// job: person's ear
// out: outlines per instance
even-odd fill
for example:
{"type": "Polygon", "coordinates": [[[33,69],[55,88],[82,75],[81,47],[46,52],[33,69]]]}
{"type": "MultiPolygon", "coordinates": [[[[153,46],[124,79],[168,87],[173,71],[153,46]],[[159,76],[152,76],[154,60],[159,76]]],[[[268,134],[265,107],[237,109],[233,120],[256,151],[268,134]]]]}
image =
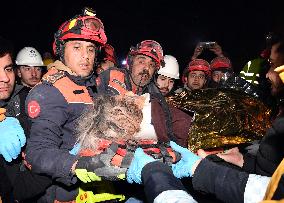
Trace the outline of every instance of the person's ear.
{"type": "Polygon", "coordinates": [[[187,77],[184,77],[184,82],[187,83],[188,79],[188,75],[187,77]]]}
{"type": "Polygon", "coordinates": [[[17,74],[20,79],[21,77],[21,73],[20,68],[17,68],[16,70],[16,74],[17,74]]]}

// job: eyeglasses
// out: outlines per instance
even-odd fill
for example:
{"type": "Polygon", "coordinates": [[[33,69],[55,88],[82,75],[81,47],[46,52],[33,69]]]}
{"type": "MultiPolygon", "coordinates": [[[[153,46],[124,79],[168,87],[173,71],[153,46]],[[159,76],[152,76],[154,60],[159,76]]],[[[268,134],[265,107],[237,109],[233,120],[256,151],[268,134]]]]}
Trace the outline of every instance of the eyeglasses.
{"type": "Polygon", "coordinates": [[[190,79],[191,78],[195,78],[194,79],[196,78],[201,79],[205,79],[205,75],[195,74],[189,74],[190,79]]]}

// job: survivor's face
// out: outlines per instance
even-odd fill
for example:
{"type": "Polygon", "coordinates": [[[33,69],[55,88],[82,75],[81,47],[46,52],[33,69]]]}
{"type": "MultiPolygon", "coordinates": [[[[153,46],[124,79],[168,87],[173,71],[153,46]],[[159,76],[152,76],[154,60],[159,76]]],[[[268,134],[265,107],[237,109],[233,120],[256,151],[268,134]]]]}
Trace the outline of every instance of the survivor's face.
{"type": "Polygon", "coordinates": [[[0,57],[0,100],[4,100],[9,99],[12,94],[15,84],[15,74],[13,68],[13,63],[10,55],[8,54],[4,55],[6,56],[0,57]]]}
{"type": "Polygon", "coordinates": [[[144,86],[148,84],[152,78],[153,75],[156,69],[156,64],[153,60],[153,59],[147,56],[143,55],[137,55],[133,57],[133,63],[131,68],[130,66],[131,72],[131,76],[134,84],[138,86],[144,86]]]}
{"type": "Polygon", "coordinates": [[[224,72],[220,71],[213,71],[212,76],[213,81],[217,82],[218,84],[223,76],[224,76],[224,72]]]}
{"type": "Polygon", "coordinates": [[[186,79],[186,83],[189,89],[190,88],[191,90],[198,89],[202,89],[204,86],[206,82],[206,76],[204,72],[202,71],[195,70],[197,71],[193,71],[189,72],[188,77],[186,79]]]}
{"type": "Polygon", "coordinates": [[[267,74],[266,73],[266,78],[270,81],[271,85],[271,94],[274,96],[279,96],[284,93],[284,86],[278,74],[274,70],[275,68],[280,66],[284,64],[284,55],[277,52],[277,48],[278,48],[280,44],[276,44],[272,46],[270,58],[270,68],[267,74]]]}
{"type": "Polygon", "coordinates": [[[156,81],[156,84],[159,89],[163,95],[165,95],[169,93],[172,89],[174,85],[174,79],[166,76],[160,75],[158,75],[158,77],[156,81]]]}
{"type": "Polygon", "coordinates": [[[42,70],[41,67],[35,66],[20,66],[17,70],[18,77],[22,79],[21,80],[22,84],[29,87],[33,87],[38,83],[40,82],[42,74],[42,70]]]}
{"type": "Polygon", "coordinates": [[[73,40],[75,41],[70,41],[66,42],[65,46],[64,55],[65,65],[69,67],[77,76],[86,77],[88,76],[92,73],[95,59],[96,55],[96,47],[94,43],[85,41],[77,40],[73,40]]]}

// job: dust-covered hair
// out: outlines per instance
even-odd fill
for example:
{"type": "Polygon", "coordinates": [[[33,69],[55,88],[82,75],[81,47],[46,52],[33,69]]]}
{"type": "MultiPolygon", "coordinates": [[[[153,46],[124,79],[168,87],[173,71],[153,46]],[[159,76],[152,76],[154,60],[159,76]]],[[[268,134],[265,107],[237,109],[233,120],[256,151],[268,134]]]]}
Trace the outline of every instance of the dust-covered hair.
{"type": "Polygon", "coordinates": [[[78,123],[77,134],[77,143],[80,143],[81,149],[87,149],[96,150],[99,146],[101,141],[104,140],[119,141],[123,140],[125,141],[129,140],[134,139],[134,135],[140,130],[140,123],[142,122],[143,116],[142,111],[137,102],[138,96],[120,96],[112,96],[102,95],[95,99],[94,105],[85,112],[80,118],[78,123]]]}

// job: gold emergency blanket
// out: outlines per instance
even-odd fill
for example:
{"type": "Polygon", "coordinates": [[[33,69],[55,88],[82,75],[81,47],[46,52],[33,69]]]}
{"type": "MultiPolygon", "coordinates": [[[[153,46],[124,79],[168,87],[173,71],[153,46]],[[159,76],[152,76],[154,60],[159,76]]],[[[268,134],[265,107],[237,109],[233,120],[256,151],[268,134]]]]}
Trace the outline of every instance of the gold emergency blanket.
{"type": "Polygon", "coordinates": [[[265,133],[267,129],[271,126],[270,117],[271,110],[259,100],[243,92],[232,89],[210,89],[197,90],[191,91],[185,90],[178,94],[167,98],[168,103],[186,112],[193,111],[195,112],[195,116],[189,135],[189,149],[195,151],[201,148],[204,149],[210,149],[222,147],[223,148],[230,146],[249,142],[261,138],[265,133]]]}

